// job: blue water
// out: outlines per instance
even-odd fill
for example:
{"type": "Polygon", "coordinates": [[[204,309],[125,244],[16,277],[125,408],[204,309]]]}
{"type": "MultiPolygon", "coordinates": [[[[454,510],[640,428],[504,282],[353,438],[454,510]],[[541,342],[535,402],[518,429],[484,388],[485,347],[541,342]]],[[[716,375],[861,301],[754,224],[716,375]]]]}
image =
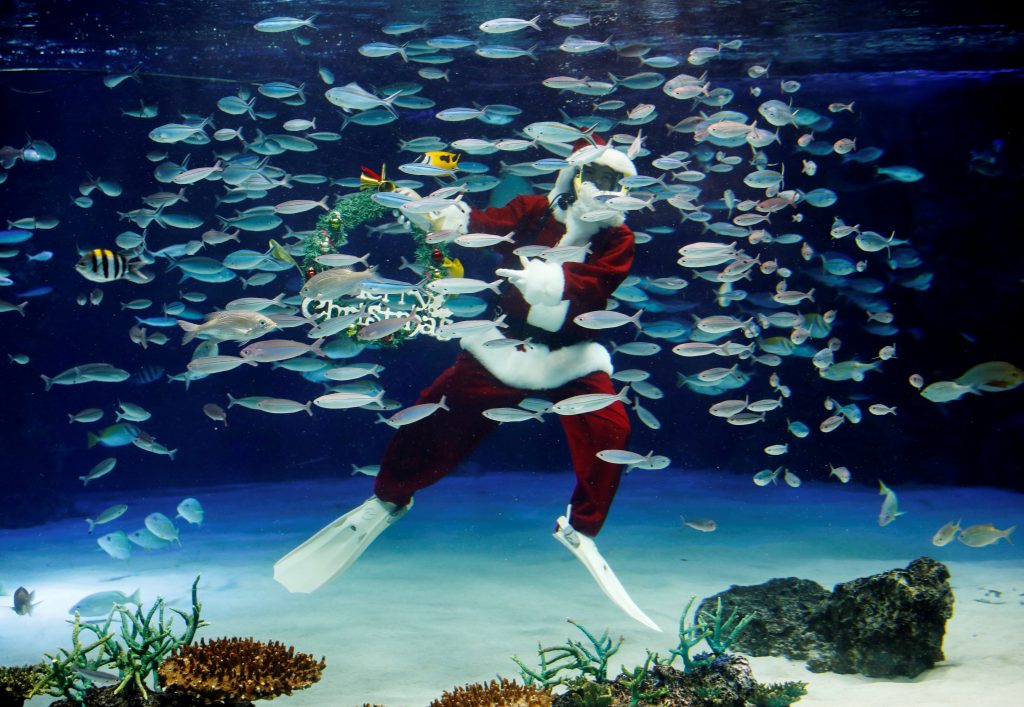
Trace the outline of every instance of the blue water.
{"type": "MultiPolygon", "coordinates": [[[[0,147],[45,140],[58,151],[55,161],[18,162],[1,174],[0,219],[52,216],[61,220],[54,230],[40,230],[0,265],[12,284],[0,287],[0,301],[28,303],[24,315],[0,313],[0,352],[29,355],[28,364],[1,361],[0,463],[6,528],[68,522],[96,510],[78,478],[107,456],[118,458],[116,470],[87,487],[127,501],[175,489],[198,497],[216,485],[283,482],[301,491],[304,484],[348,476],[353,465],[377,464],[393,431],[360,410],[274,416],[233,406],[226,427],[205,417],[202,405],[259,393],[306,402],[322,387],[266,365],[242,368],[194,382],[89,383],[44,391],[41,379],[82,363],[107,361],[136,375],[145,370],[181,373],[192,355],[175,326],[166,345],[141,349],[127,339],[134,315],[156,316],[184,290],[205,291],[208,301],[191,307],[205,314],[240,296],[296,295],[302,283],[294,269],[261,288],[187,283],[158,260],[151,285],[86,282],[73,269],[82,248],[113,248],[116,235],[134,226],[117,215],[142,206],[141,197],[173,186],[158,183],[145,153],[165,147],[171,161],[212,166],[215,150],[239,143],[157,145],[147,133],[188,113],[212,117],[217,128],[241,127],[247,138],[279,131],[284,119],[316,117],[318,130],[340,130],[338,110],[326,101],[318,67],[330,68],[340,86],[353,80],[372,90],[416,80],[434,108],[398,111],[398,121],[379,127],[347,126],[338,142],[320,142],[316,152],[273,155],[271,166],[343,180],[386,162],[391,177],[416,155],[399,151],[398,142],[421,136],[508,138],[531,123],[599,113],[594,98],[544,88],[540,80],[560,74],[597,79],[655,70],[668,77],[707,70],[711,85],[736,91],[727,108],[756,119],[760,102],[782,98],[836,121],[819,139],[856,138],[857,149],[882,148],[880,160],[865,164],[798,151],[799,129],[787,125],[766,152],[772,164],[784,164],[787,189],[831,188],[839,199],[831,208],[798,207],[801,223],[782,210],[766,227],[773,233],[800,232],[818,253],[832,251],[867,261],[898,331],[881,337],[867,332],[865,311],[847,293],[816,281],[820,259],[802,260],[797,246],[744,247],[793,270],[790,289],[816,288],[815,302],[795,308],[810,314],[836,309],[837,360],[871,361],[882,346],[895,343],[898,354],[860,382],[822,380],[807,358],[787,357],[778,369],[740,362],[753,375],[746,387],[714,398],[676,387],[677,376],[736,361],[675,357],[668,341],[654,358],[614,357],[615,367],[646,369],[665,397],[641,402],[661,423],[654,430],[633,414],[630,450],[669,456],[673,473],[711,469],[733,484],[782,463],[810,486],[838,483],[828,477],[828,464],[851,468],[850,492],[872,492],[880,478],[897,491],[910,484],[1023,490],[1021,389],[938,404],[922,399],[907,377],[949,381],[985,360],[1024,363],[1018,335],[1024,246],[1016,234],[1022,166],[1015,108],[1022,96],[1021,27],[995,8],[926,2],[878,2],[538,3],[479,3],[440,8],[428,3],[155,2],[121,7],[90,3],[17,2],[0,13],[0,147]],[[456,33],[490,44],[537,45],[537,59],[485,60],[466,48],[452,52],[449,82],[420,79],[416,62],[360,56],[358,47],[368,42],[419,40],[456,33]],[[111,423],[118,400],[141,404],[153,417],[138,425],[176,453],[174,461],[136,448],[86,449],[86,433],[111,423]],[[775,397],[767,379],[774,369],[793,394],[761,424],[735,428],[706,412],[719,399],[775,397]],[[864,253],[849,239],[832,241],[827,233],[835,218],[909,241],[902,253],[921,264],[896,271],[882,252],[864,253]],[[574,32],[591,39],[649,43],[651,55],[675,55],[682,64],[654,70],[607,50],[574,56],[557,47],[574,32]],[[506,126],[437,121],[434,111],[473,104],[512,103],[524,111],[506,126]],[[825,435],[817,431],[827,397],[861,406],[864,420],[825,435]],[[275,110],[276,118],[256,121],[218,111],[215,102],[244,88],[256,96],[256,110],[275,110]],[[539,14],[543,30],[484,37],[478,23],[498,16],[529,17],[539,14]],[[255,82],[305,82],[307,104],[292,107],[256,93],[255,82]],[[252,24],[271,15],[315,16],[318,30],[260,34],[252,24]],[[89,209],[70,203],[90,175],[120,182],[124,194],[111,198],[94,191],[89,209]],[[690,49],[739,38],[743,44],[700,67],[685,62],[690,49]],[[874,171],[879,165],[910,165],[926,175],[914,184],[883,180],[874,171]],[[550,21],[564,12],[590,13],[592,24],[568,31],[550,21]],[[395,38],[380,32],[386,22],[427,22],[427,28],[395,38]],[[69,425],[67,416],[90,406],[105,409],[101,423],[69,425]],[[137,68],[141,78],[106,89],[101,77],[137,68]],[[155,119],[125,117],[142,100],[160,106],[155,119]],[[933,272],[930,289],[909,289],[897,280],[933,272]],[[813,431],[798,440],[786,431],[787,419],[802,419],[813,431]],[[145,312],[123,311],[119,303],[142,297],[155,301],[145,312]],[[98,306],[75,303],[98,286],[105,296],[98,306]],[[896,416],[868,415],[872,402],[897,407],[896,416]],[[768,78],[750,79],[746,70],[755,63],[769,66],[768,78]],[[789,442],[784,457],[765,456],[765,445],[789,442]],[[834,101],[855,103],[853,114],[826,110],[834,101]],[[779,91],[783,79],[802,84],[794,95],[779,91]],[[817,161],[817,175],[800,174],[804,159],[817,161]],[[25,259],[45,249],[55,256],[44,263],[25,259]],[[18,297],[43,286],[52,293],[18,297]]],[[[674,264],[684,243],[720,239],[660,201],[654,211],[631,212],[626,222],[635,232],[655,229],[650,242],[638,246],[633,275],[691,279],[679,296],[657,298],[674,310],[645,316],[693,325],[693,316],[767,312],[755,299],[720,309],[711,286],[674,264]]],[[[509,493],[500,471],[551,473],[567,503],[571,462],[556,420],[503,425],[455,473],[482,476],[481,489],[509,493]]],[[[406,407],[454,358],[458,344],[418,338],[394,350],[367,349],[355,360],[380,362],[387,397],[406,407]]],[[[148,228],[150,250],[193,239],[236,208],[345,194],[345,187],[299,184],[238,205],[215,205],[221,184],[200,182],[187,188],[189,203],[174,207],[204,220],[199,230],[148,228]]],[[[661,174],[649,163],[660,155],[697,147],[691,134],[666,132],[664,125],[713,108],[673,99],[657,89],[620,91],[606,97],[656,105],[660,117],[642,127],[648,152],[636,158],[640,174],[661,174]]],[[[346,252],[371,255],[387,277],[410,279],[396,265],[415,250],[407,238],[353,232],[346,252]]],[[[733,172],[708,175],[700,201],[713,201],[729,188],[741,198],[764,198],[743,184],[751,149],[719,148],[744,160],[733,172]]],[[[500,176],[500,165],[552,156],[536,147],[528,151],[465,156],[500,176]]],[[[284,227],[204,250],[200,255],[222,258],[239,247],[265,250],[268,238],[284,239],[284,227]]],[[[494,279],[480,254],[460,253],[472,277],[494,279]]],[[[778,277],[757,274],[738,288],[770,295],[778,277]]],[[[293,230],[312,229],[320,210],[283,217],[293,230]]],[[[1005,527],[1021,520],[1011,503],[996,516],[975,519],[1005,527]]],[[[625,343],[635,336],[631,327],[607,331],[604,340],[625,343]]],[[[0,580],[8,591],[20,582],[15,564],[0,580]]],[[[483,208],[489,194],[466,194],[467,203],[483,208]]],[[[445,481],[426,492],[443,504],[445,481]]],[[[305,525],[307,535],[329,519],[318,515],[305,525]]],[[[637,128],[623,124],[610,132],[636,134],[637,128]]]]}

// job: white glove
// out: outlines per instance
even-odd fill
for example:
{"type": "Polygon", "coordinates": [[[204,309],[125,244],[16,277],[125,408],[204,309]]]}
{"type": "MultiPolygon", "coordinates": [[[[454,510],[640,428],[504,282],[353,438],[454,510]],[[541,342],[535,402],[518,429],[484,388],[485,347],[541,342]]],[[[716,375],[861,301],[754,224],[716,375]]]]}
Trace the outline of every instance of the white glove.
{"type": "MultiPolygon", "coordinates": [[[[397,219],[399,223],[410,223],[427,233],[443,230],[453,230],[461,235],[468,232],[469,217],[472,207],[460,201],[442,209],[425,213],[415,213],[409,214],[400,211],[397,219]]],[[[416,199],[422,198],[412,189],[400,187],[393,190],[397,193],[416,199]]]]}
{"type": "MultiPolygon", "coordinates": [[[[429,225],[426,214],[412,214],[408,215],[401,211],[396,209],[397,213],[396,221],[403,225],[410,224],[423,230],[429,230],[429,225]]],[[[421,198],[417,192],[412,189],[405,187],[396,187],[393,191],[394,193],[409,197],[415,201],[421,198]]]]}
{"type": "Polygon", "coordinates": [[[431,230],[452,230],[461,235],[468,233],[469,220],[472,207],[460,200],[454,204],[428,214],[432,228],[431,230]]]}
{"type": "Polygon", "coordinates": [[[562,263],[548,262],[538,259],[531,260],[524,257],[520,257],[524,269],[518,270],[500,268],[495,271],[496,275],[503,277],[520,290],[526,302],[532,305],[542,305],[553,306],[562,301],[565,283],[562,263]]]}

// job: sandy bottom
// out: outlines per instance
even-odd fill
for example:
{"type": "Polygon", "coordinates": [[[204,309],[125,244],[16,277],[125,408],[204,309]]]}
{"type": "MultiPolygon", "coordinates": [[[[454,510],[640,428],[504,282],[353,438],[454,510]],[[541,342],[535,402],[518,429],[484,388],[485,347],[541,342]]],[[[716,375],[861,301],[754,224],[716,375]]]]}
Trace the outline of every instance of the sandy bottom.
{"type": "MultiPolygon", "coordinates": [[[[173,512],[184,495],[197,495],[207,510],[204,526],[182,528],[180,547],[137,553],[122,562],[107,557],[77,518],[23,531],[0,531],[0,583],[8,595],[20,584],[34,591],[40,604],[31,616],[0,612],[0,665],[36,662],[44,652],[70,645],[67,609],[90,592],[141,588],[144,604],[161,595],[174,605],[187,606],[190,583],[199,574],[206,637],[237,635],[280,640],[328,661],[321,683],[282,701],[295,707],[381,704],[390,707],[423,707],[453,686],[517,674],[513,654],[535,665],[538,641],[548,646],[579,635],[566,618],[626,639],[613,666],[641,664],[645,648],[664,653],[674,646],[679,614],[692,594],[702,598],[731,586],[790,576],[812,579],[825,586],[906,564],[924,554],[949,564],[957,601],[945,640],[946,661],[912,681],[810,673],[799,663],[771,657],[750,660],[761,681],[804,680],[810,691],[801,704],[839,707],[875,704],[992,707],[1020,704],[1024,686],[1024,571],[1019,548],[1002,542],[993,548],[933,547],[929,538],[945,522],[1016,524],[1024,513],[1024,497],[1002,491],[896,487],[906,514],[884,529],[875,523],[881,499],[873,489],[825,483],[759,488],[744,477],[668,470],[626,476],[598,545],[634,599],[665,631],[657,634],[626,617],[604,597],[581,564],[549,536],[572,488],[572,475],[508,473],[452,477],[418,495],[414,509],[378,540],[350,571],[312,595],[291,595],[271,579],[271,564],[315,530],[369,496],[372,480],[362,477],[316,482],[235,486],[129,498],[98,494],[82,497],[83,518],[117,502],[129,503],[129,513],[104,528],[134,531],[150,511],[173,512]],[[680,526],[679,515],[713,517],[719,529],[705,534],[680,526]]],[[[35,698],[28,705],[49,705],[50,698],[35,698]]]]}

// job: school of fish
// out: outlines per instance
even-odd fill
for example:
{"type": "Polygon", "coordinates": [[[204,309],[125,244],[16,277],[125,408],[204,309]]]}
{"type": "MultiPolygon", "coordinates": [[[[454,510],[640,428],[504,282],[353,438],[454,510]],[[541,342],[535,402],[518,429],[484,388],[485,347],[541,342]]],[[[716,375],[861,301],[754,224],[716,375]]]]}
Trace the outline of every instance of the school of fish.
{"type": "MultiPolygon", "coordinates": [[[[128,230],[83,235],[74,270],[95,288],[76,297],[81,307],[101,307],[105,291],[121,301],[103,315],[121,320],[131,343],[144,348],[173,345],[168,332],[181,332],[180,371],[167,377],[188,386],[215,375],[229,379],[236,368],[273,368],[276,376],[299,376],[321,391],[301,401],[278,396],[267,376],[267,390],[202,404],[203,414],[224,427],[235,406],[260,414],[339,414],[358,409],[376,412],[376,421],[396,428],[448,410],[447,402],[408,407],[386,396],[373,341],[417,322],[413,314],[352,337],[346,329],[365,322],[363,310],[342,321],[309,319],[300,313],[304,298],[334,300],[373,286],[403,294],[425,286],[385,278],[382,253],[321,255],[329,269],[289,289],[315,217],[361,184],[353,164],[347,174],[302,173],[303,154],[324,151],[343,165],[341,140],[359,140],[356,131],[385,129],[400,137],[383,159],[405,177],[394,184],[415,189],[437,185],[428,196],[380,195],[396,220],[371,226],[392,250],[409,223],[401,215],[429,213],[494,189],[511,177],[525,178],[543,193],[558,170],[594,156],[573,154],[572,143],[598,133],[633,159],[639,170],[602,204],[613,212],[633,212],[638,249],[671,243],[677,262],[630,275],[603,310],[578,315],[575,322],[609,337],[621,393],[553,401],[526,397],[520,407],[484,411],[502,424],[544,422],[544,416],[582,414],[622,400],[646,427],[658,430],[670,396],[640,363],[652,355],[675,363],[677,387],[712,400],[707,412],[723,424],[769,430],[753,444],[768,457],[785,457],[809,438],[845,434],[857,426],[885,425],[898,411],[861,382],[885,374],[886,361],[896,357],[901,328],[886,292],[893,287],[926,293],[933,281],[924,257],[907,238],[846,209],[826,178],[853,165],[873,165],[879,188],[902,189],[927,177],[911,165],[883,164],[885,148],[857,144],[854,96],[836,95],[826,106],[800,100],[800,82],[772,78],[769,58],[750,57],[740,39],[725,39],[670,55],[643,41],[600,39],[597,17],[568,13],[552,18],[491,18],[465,34],[432,35],[422,23],[396,22],[381,27],[381,40],[338,50],[313,75],[243,86],[211,103],[197,99],[188,111],[161,124],[158,95],[122,112],[125,131],[148,136],[154,183],[123,185],[115,178],[85,175],[69,208],[90,209],[100,199],[117,199],[128,230]],[[510,70],[531,77],[547,115],[526,123],[524,107],[471,101],[472,73],[459,69],[469,55],[510,64],[510,70]],[[358,60],[402,80],[371,87],[345,75],[358,60]],[[834,391],[820,404],[802,396],[799,382],[809,374],[829,382],[834,391]],[[462,85],[468,106],[441,104],[429,96],[437,84],[462,85]],[[716,63],[743,64],[746,80],[717,83],[709,67],[716,63]],[[539,55],[558,53],[567,75],[539,76],[539,55]],[[617,57],[616,73],[596,73],[591,57],[617,57]],[[442,136],[421,134],[424,110],[442,136]]],[[[61,215],[11,214],[0,236],[0,287],[12,288],[24,263],[44,264],[75,241],[49,238],[61,215]]],[[[1012,389],[1024,382],[1024,372],[1008,361],[974,363],[956,380],[910,379],[923,398],[936,404],[1012,389]]],[[[446,341],[502,322],[478,318],[503,281],[462,277],[461,271],[425,287],[447,296],[454,320],[438,337],[446,341]]],[[[172,460],[187,440],[170,427],[177,448],[168,447],[138,425],[151,421],[149,410],[120,400],[112,425],[91,428],[82,443],[112,448],[129,444],[172,460]]],[[[138,530],[106,532],[96,543],[113,558],[181,542],[173,519],[153,510],[138,530]]],[[[82,362],[61,371],[37,372],[52,397],[59,386],[126,382],[131,373],[108,362],[82,362]]],[[[31,163],[59,158],[48,141],[30,138],[22,148],[4,147],[2,179],[31,178],[31,163]]],[[[303,46],[330,22],[323,18],[271,17],[252,24],[260,35],[290,34],[303,46]]],[[[959,523],[936,532],[935,546],[957,537],[969,547],[991,544],[1011,534],[983,524],[960,530],[959,523]]],[[[603,450],[597,456],[632,469],[663,469],[671,460],[652,451],[603,450]]],[[[515,235],[430,233],[427,241],[483,250],[515,235]]],[[[30,291],[0,302],[0,316],[33,317],[32,297],[49,293],[30,291]]],[[[801,486],[801,476],[782,466],[756,472],[754,484],[801,486]]],[[[824,458],[802,476],[849,483],[851,471],[824,458]]],[[[878,522],[886,526],[902,515],[894,492],[879,480],[884,499],[878,522]]],[[[570,249],[521,247],[521,255],[558,261],[582,255],[570,249]]],[[[128,506],[117,503],[86,520],[90,530],[121,519],[128,506]]],[[[67,412],[70,424],[97,425],[107,412],[99,407],[67,412]]],[[[112,456],[79,476],[93,487],[118,463],[112,456]]],[[[202,505],[187,498],[176,509],[189,524],[202,524],[202,505]]],[[[683,518],[683,524],[706,533],[716,529],[713,519],[683,518]]],[[[104,77],[109,90],[140,76],[137,71],[104,77]]],[[[11,351],[10,365],[32,366],[31,352],[11,351]]],[[[95,599],[100,608],[138,595],[95,599]]],[[[402,256],[402,269],[418,268],[402,256]]]]}

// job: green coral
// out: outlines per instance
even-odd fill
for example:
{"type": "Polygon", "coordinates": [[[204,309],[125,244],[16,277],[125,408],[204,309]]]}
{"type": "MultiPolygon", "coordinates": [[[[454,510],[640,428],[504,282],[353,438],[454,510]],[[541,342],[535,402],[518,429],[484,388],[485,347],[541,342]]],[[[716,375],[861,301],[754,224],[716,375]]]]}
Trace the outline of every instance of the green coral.
{"type": "Polygon", "coordinates": [[[209,624],[200,618],[201,604],[198,600],[197,587],[200,579],[197,575],[191,591],[192,606],[189,612],[171,608],[172,612],[182,618],[185,624],[184,629],[178,637],[174,635],[173,616],[167,617],[164,599],[159,598],[147,612],[140,606],[133,612],[116,604],[103,624],[83,623],[77,611],[72,626],[72,649],[59,649],[55,654],[46,654],[49,666],[33,686],[30,695],[39,694],[62,696],[75,703],[83,704],[85,692],[91,683],[80,674],[80,670],[103,671],[117,670],[119,680],[115,693],[132,683],[143,697],[147,694],[146,681],[150,679],[155,690],[157,686],[157,667],[178,646],[191,644],[198,629],[209,624]],[[82,631],[92,633],[95,637],[94,641],[86,645],[81,642],[82,631]],[[120,636],[111,630],[115,615],[119,618],[120,636]]]}
{"type": "Polygon", "coordinates": [[[753,618],[753,614],[740,618],[735,609],[723,622],[721,598],[714,613],[700,612],[694,616],[692,624],[688,624],[688,617],[697,597],[691,597],[680,618],[677,646],[669,651],[672,658],[658,664],[671,666],[677,657],[683,658],[684,672],[690,672],[699,667],[711,665],[717,657],[725,654],[753,618]],[[703,641],[711,648],[712,655],[703,658],[691,657],[690,650],[703,641]]]}
{"type": "Polygon", "coordinates": [[[107,664],[102,652],[98,658],[90,658],[89,654],[102,647],[113,638],[113,634],[102,635],[88,645],[83,645],[80,638],[81,633],[86,627],[81,622],[80,614],[76,611],[72,625],[72,646],[70,650],[62,648],[53,654],[48,653],[44,654],[48,662],[48,666],[29,691],[28,698],[38,694],[45,694],[58,697],[62,696],[75,703],[83,704],[85,692],[90,683],[78,671],[82,669],[99,670],[107,664]]]}
{"type": "Polygon", "coordinates": [[[678,694],[698,704],[718,704],[725,700],[748,699],[753,707],[784,707],[800,699],[807,691],[804,683],[784,683],[777,685],[762,685],[746,677],[747,673],[737,672],[736,664],[746,665],[742,658],[727,653],[754,615],[741,617],[735,610],[724,617],[720,600],[713,611],[702,611],[690,617],[696,597],[692,597],[680,617],[677,645],[669,651],[672,657],[662,660],[648,649],[643,665],[628,669],[624,664],[615,682],[609,682],[607,678],[608,659],[617,652],[624,640],[610,641],[607,630],[598,638],[582,626],[570,620],[588,639],[589,643],[569,639],[564,646],[538,647],[540,666],[533,669],[514,656],[524,682],[550,688],[561,685],[568,691],[558,699],[563,707],[607,707],[624,703],[627,696],[632,707],[646,703],[661,704],[667,695],[674,705],[678,694]],[[691,656],[690,651],[701,643],[706,643],[711,652],[691,656]],[[676,658],[682,658],[683,671],[671,667],[676,658]]]}
{"type": "Polygon", "coordinates": [[[120,615],[121,639],[103,645],[109,662],[115,664],[121,679],[115,691],[120,692],[127,684],[134,684],[142,696],[147,693],[145,682],[150,679],[155,690],[157,686],[157,667],[178,646],[191,644],[197,630],[209,624],[200,618],[201,604],[198,600],[197,587],[199,580],[198,576],[192,586],[192,606],[189,612],[176,609],[170,609],[186,623],[181,636],[175,637],[173,630],[173,617],[166,617],[164,600],[159,597],[147,613],[139,606],[132,612],[119,605],[111,614],[102,628],[92,627],[98,634],[107,633],[115,612],[120,615]]]}
{"type": "Polygon", "coordinates": [[[628,671],[625,665],[622,666],[622,676],[626,678],[626,684],[630,691],[630,707],[636,707],[645,701],[654,701],[664,696],[670,691],[668,687],[661,687],[652,692],[643,692],[641,688],[647,677],[652,660],[657,656],[647,649],[647,656],[643,665],[635,667],[632,671],[628,671]]]}
{"type": "Polygon", "coordinates": [[[749,702],[756,707],[787,707],[800,699],[807,694],[807,684],[801,681],[797,682],[788,682],[767,684],[758,683],[748,698],[749,702]]]}
{"type": "Polygon", "coordinates": [[[595,680],[602,681],[607,679],[608,659],[617,652],[623,641],[621,636],[617,643],[612,641],[605,630],[599,639],[577,622],[571,619],[567,620],[578,628],[590,642],[590,649],[580,641],[568,640],[564,646],[543,647],[537,646],[541,663],[540,668],[536,670],[530,668],[516,656],[511,659],[519,665],[522,678],[527,685],[536,683],[543,687],[548,688],[565,683],[564,679],[556,676],[562,671],[578,671],[583,676],[592,676],[595,680]]]}
{"type": "Polygon", "coordinates": [[[44,665],[11,666],[0,666],[0,704],[20,704],[31,695],[32,688],[46,670],[44,665]]]}

